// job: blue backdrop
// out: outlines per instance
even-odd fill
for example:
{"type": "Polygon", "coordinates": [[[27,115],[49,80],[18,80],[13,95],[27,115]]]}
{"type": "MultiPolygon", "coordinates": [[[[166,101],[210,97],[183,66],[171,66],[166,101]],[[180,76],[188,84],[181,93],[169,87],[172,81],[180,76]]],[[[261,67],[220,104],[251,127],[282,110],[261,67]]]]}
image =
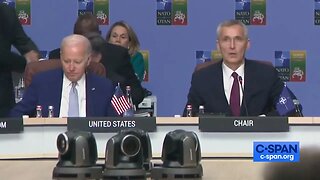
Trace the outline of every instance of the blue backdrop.
{"type": "MultiPolygon", "coordinates": [[[[226,0],[222,1],[212,0],[188,0],[188,26],[156,26],[156,0],[110,0],[110,24],[119,20],[124,20],[133,26],[140,40],[142,50],[149,50],[149,82],[142,83],[158,97],[158,116],[171,116],[182,113],[190,85],[191,76],[196,64],[195,51],[200,50],[215,50],[216,27],[220,22],[229,19],[234,19],[235,0],[226,0]]],[[[251,41],[251,47],[247,53],[247,58],[267,60],[274,64],[274,50],[306,50],[307,54],[306,71],[307,76],[305,82],[288,82],[288,86],[293,90],[303,105],[305,116],[320,116],[319,90],[320,84],[319,58],[320,26],[314,26],[314,0],[283,0],[273,1],[269,0],[267,4],[267,26],[249,26],[249,34],[251,41]]],[[[31,0],[32,25],[24,27],[29,36],[34,40],[41,50],[51,50],[59,46],[60,42],[63,37],[72,33],[74,23],[77,17],[78,0],[31,0]]],[[[110,25],[99,26],[104,36],[110,25]]]]}

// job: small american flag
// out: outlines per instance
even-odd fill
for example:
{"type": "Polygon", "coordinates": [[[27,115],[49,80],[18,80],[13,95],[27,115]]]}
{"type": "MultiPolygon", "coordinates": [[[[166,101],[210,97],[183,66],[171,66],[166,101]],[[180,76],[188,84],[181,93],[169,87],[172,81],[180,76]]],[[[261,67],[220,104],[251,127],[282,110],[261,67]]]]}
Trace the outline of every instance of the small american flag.
{"type": "Polygon", "coordinates": [[[129,103],[126,99],[120,87],[119,82],[115,89],[115,92],[112,98],[111,102],[115,110],[118,114],[119,115],[120,115],[130,108],[131,107],[129,103]]]}

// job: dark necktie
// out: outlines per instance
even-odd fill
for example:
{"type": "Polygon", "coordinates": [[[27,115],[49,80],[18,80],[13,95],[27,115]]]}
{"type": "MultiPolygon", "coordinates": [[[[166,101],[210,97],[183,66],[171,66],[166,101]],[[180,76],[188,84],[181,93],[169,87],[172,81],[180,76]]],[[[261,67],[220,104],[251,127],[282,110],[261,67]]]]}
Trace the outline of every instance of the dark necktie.
{"type": "Polygon", "coordinates": [[[73,81],[72,86],[70,90],[69,97],[69,104],[68,117],[79,117],[79,110],[78,93],[76,87],[77,83],[74,83],[73,81]]]}
{"type": "Polygon", "coordinates": [[[233,72],[232,75],[234,79],[231,91],[230,100],[230,105],[233,116],[240,116],[240,91],[239,87],[238,74],[235,72],[233,72]]]}

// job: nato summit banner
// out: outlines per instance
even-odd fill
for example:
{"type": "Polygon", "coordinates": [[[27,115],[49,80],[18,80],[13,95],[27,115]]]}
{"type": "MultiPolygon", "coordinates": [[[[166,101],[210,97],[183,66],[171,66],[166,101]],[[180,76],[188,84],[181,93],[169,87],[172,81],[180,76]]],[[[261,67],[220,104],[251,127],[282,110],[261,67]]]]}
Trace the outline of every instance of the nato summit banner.
{"type": "Polygon", "coordinates": [[[320,0],[315,0],[314,11],[314,25],[320,25],[320,0]]]}
{"type": "Polygon", "coordinates": [[[157,0],[157,4],[156,17],[157,25],[187,25],[188,23],[188,19],[187,8],[188,10],[187,4],[187,0],[157,0]]]}
{"type": "Polygon", "coordinates": [[[109,25],[109,0],[95,0],[94,3],[94,14],[96,17],[99,24],[100,25],[109,25]]]}
{"type": "Polygon", "coordinates": [[[144,82],[148,82],[149,80],[149,51],[147,50],[140,50],[140,54],[141,53],[143,57],[145,70],[143,80],[144,82]]]}
{"type": "Polygon", "coordinates": [[[281,79],[286,82],[290,81],[293,82],[305,82],[306,78],[306,51],[302,50],[293,50],[289,51],[275,51],[275,67],[277,70],[281,79]]]}
{"type": "Polygon", "coordinates": [[[0,3],[2,3],[6,4],[11,7],[16,9],[16,12],[19,20],[22,26],[23,25],[31,25],[31,0],[0,0],[0,3]]]}
{"type": "Polygon", "coordinates": [[[31,4],[30,0],[16,0],[16,11],[21,24],[24,25],[31,25],[31,9],[30,2],[31,4]]]}
{"type": "Polygon", "coordinates": [[[90,13],[96,16],[97,20],[97,21],[99,24],[100,25],[108,25],[109,23],[109,0],[78,0],[78,15],[80,15],[86,13],[90,13]]]}
{"type": "Polygon", "coordinates": [[[244,24],[249,25],[266,25],[266,0],[235,0],[235,19],[238,20],[242,21],[244,24]]]}

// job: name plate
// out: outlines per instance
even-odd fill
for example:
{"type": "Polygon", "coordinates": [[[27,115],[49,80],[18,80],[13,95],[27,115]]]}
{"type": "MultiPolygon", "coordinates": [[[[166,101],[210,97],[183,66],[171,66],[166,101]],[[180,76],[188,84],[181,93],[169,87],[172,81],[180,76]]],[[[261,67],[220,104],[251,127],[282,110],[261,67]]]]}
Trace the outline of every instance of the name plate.
{"type": "Polygon", "coordinates": [[[200,131],[207,132],[288,132],[289,130],[288,118],[286,117],[223,117],[219,116],[221,117],[199,117],[199,127],[200,131]]]}
{"type": "Polygon", "coordinates": [[[22,132],[24,128],[23,127],[23,119],[21,118],[1,118],[0,121],[0,134],[18,133],[22,132]]]}
{"type": "Polygon", "coordinates": [[[151,132],[156,131],[156,118],[154,117],[91,117],[70,117],[67,121],[67,126],[68,130],[74,130],[85,131],[101,133],[116,132],[117,132],[124,129],[136,128],[141,129],[145,131],[151,132]]]}

